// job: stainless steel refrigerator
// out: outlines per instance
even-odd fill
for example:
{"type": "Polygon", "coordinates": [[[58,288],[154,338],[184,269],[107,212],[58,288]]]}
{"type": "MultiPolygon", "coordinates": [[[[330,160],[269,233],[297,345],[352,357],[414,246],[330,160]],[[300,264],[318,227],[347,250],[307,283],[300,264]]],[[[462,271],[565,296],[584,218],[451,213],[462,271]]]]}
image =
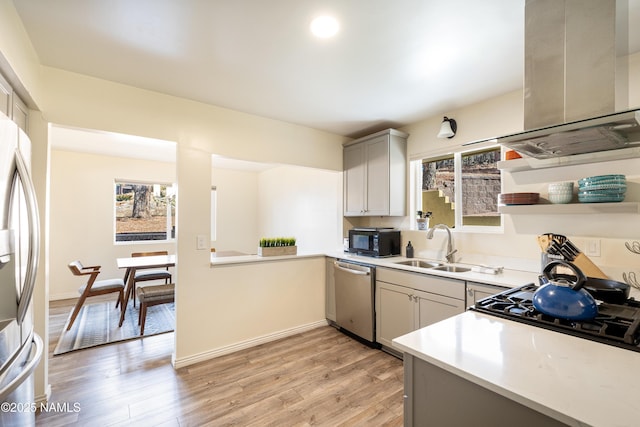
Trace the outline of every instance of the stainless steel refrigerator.
{"type": "Polygon", "coordinates": [[[31,147],[28,137],[7,117],[0,113],[0,401],[0,427],[35,425],[34,383],[33,372],[38,364],[43,350],[42,339],[34,332],[32,297],[38,264],[39,242],[38,213],[33,185],[30,177],[31,147]]]}

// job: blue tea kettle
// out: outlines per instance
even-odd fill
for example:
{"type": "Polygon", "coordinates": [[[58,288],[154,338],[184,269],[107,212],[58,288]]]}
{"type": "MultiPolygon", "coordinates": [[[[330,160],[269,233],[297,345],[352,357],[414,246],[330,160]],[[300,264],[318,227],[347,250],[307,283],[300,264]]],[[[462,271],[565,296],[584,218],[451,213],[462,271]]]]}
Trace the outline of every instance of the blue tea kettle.
{"type": "Polygon", "coordinates": [[[583,272],[572,263],[560,260],[555,260],[546,265],[539,279],[541,285],[535,292],[533,296],[533,302],[534,308],[544,314],[554,317],[563,319],[576,321],[589,320],[594,318],[598,315],[597,303],[591,294],[582,288],[585,284],[587,280],[583,272]],[[562,279],[557,279],[552,272],[557,266],[563,266],[571,269],[576,277],[576,282],[570,282],[564,274],[562,279]]]}

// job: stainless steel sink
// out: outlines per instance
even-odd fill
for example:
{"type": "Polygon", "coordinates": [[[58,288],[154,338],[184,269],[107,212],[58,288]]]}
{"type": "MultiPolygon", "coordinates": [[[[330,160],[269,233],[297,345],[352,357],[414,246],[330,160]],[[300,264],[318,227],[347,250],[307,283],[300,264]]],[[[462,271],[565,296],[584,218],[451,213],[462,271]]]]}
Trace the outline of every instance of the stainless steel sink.
{"type": "Polygon", "coordinates": [[[450,272],[466,272],[471,270],[470,268],[457,266],[453,265],[444,265],[437,267],[433,268],[433,270],[443,271],[450,272]]]}
{"type": "Polygon", "coordinates": [[[404,261],[394,262],[397,264],[411,266],[416,267],[427,268],[431,269],[431,268],[444,266],[444,264],[443,263],[435,262],[420,260],[408,260],[404,261]]]}

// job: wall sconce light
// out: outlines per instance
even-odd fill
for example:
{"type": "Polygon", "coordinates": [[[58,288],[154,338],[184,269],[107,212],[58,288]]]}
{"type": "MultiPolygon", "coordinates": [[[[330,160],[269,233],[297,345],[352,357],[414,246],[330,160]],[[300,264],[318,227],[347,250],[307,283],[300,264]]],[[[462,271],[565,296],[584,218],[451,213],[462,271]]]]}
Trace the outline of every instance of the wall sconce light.
{"type": "Polygon", "coordinates": [[[450,139],[454,137],[456,133],[457,129],[457,125],[455,119],[450,119],[445,116],[441,125],[440,131],[437,136],[439,138],[446,138],[450,139]]]}

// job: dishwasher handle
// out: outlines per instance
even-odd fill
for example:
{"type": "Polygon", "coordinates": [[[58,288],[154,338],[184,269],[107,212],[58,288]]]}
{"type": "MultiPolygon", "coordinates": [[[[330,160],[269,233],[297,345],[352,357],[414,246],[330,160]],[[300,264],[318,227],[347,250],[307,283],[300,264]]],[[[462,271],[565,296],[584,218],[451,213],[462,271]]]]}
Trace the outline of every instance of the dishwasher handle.
{"type": "Polygon", "coordinates": [[[348,267],[358,264],[350,264],[342,263],[338,261],[334,261],[334,267],[340,270],[351,274],[367,276],[371,274],[371,268],[367,267],[357,265],[362,269],[356,269],[348,267]]]}

